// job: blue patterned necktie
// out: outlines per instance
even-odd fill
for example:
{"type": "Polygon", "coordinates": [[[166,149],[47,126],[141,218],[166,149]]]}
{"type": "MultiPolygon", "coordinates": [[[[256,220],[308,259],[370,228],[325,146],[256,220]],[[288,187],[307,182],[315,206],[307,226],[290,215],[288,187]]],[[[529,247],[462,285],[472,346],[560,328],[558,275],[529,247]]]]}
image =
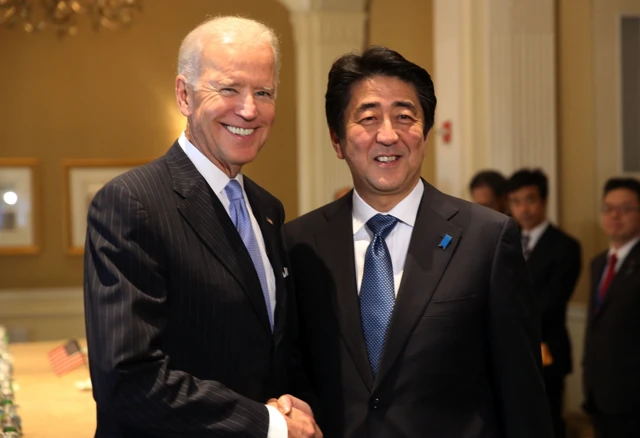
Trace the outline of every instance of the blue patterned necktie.
{"type": "Polygon", "coordinates": [[[267,310],[271,329],[273,332],[274,323],[270,300],[266,273],[259,247],[251,222],[244,198],[242,188],[237,180],[231,179],[225,188],[225,191],[230,202],[230,206],[229,210],[230,216],[248,251],[253,263],[259,278],[267,310]]]}
{"type": "Polygon", "coordinates": [[[388,327],[392,314],[395,302],[394,277],[390,254],[385,239],[397,223],[398,219],[390,215],[377,214],[368,221],[366,225],[374,235],[372,240],[366,251],[363,275],[360,292],[360,308],[363,330],[372,372],[374,376],[376,375],[384,346],[388,327]]]}

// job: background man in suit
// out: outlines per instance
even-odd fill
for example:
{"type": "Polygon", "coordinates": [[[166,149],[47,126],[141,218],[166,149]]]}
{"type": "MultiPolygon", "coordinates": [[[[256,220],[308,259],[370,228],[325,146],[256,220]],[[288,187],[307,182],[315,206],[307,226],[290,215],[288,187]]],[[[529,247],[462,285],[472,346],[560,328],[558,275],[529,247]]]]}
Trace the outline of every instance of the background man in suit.
{"type": "Polygon", "coordinates": [[[566,324],[567,305],[576,285],[581,269],[581,249],[578,241],[551,224],[547,217],[548,180],[544,173],[539,170],[522,169],[514,173],[507,183],[510,208],[511,213],[520,226],[523,251],[530,273],[541,316],[543,375],[554,424],[555,438],[564,438],[566,434],[566,427],[563,417],[563,400],[565,376],[572,371],[571,347],[566,324]]]}
{"type": "Polygon", "coordinates": [[[514,220],[488,209],[443,194],[420,178],[428,134],[433,124],[436,99],[431,78],[426,71],[388,48],[370,47],[362,55],[348,54],[338,59],[331,67],[326,95],[326,115],[336,155],[347,162],[352,174],[355,191],[284,226],[296,289],[303,354],[309,377],[321,401],[323,430],[330,437],[431,437],[435,438],[526,437],[550,437],[552,433],[548,408],[540,373],[539,322],[514,220]]]}
{"type": "MultiPolygon", "coordinates": [[[[284,213],[282,203],[241,173],[242,165],[254,160],[265,142],[274,119],[278,63],[278,42],[272,30],[255,21],[234,17],[220,17],[201,24],[184,39],[180,49],[175,87],[178,107],[187,120],[186,130],[162,158],[110,181],[95,197],[89,209],[85,264],[85,305],[90,367],[97,407],[97,437],[170,437],[211,436],[274,437],[313,436],[316,430],[313,418],[295,408],[284,417],[275,406],[264,406],[267,399],[289,391],[291,350],[287,312],[287,266],[281,235],[284,213]]],[[[295,399],[297,407],[306,406],[295,399]]]]}
{"type": "Polygon", "coordinates": [[[602,208],[601,224],[604,232],[610,240],[610,248],[594,258],[591,264],[591,294],[585,344],[584,373],[585,408],[590,415],[596,432],[596,438],[624,438],[640,436],[640,336],[640,181],[632,178],[612,178],[605,184],[602,208]]]}
{"type": "Polygon", "coordinates": [[[499,172],[492,170],[484,170],[474,175],[469,185],[469,190],[473,202],[492,209],[501,213],[507,214],[508,208],[506,193],[506,178],[499,172]]]}

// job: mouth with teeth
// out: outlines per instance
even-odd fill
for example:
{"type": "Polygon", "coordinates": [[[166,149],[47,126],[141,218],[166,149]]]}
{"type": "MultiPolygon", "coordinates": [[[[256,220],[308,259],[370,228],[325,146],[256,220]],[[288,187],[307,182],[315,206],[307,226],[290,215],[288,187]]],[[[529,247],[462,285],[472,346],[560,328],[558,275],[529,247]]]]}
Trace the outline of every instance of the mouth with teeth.
{"type": "Polygon", "coordinates": [[[233,134],[243,137],[251,135],[255,130],[255,128],[244,128],[236,127],[229,125],[223,125],[227,130],[233,134]]]}
{"type": "Polygon", "coordinates": [[[390,155],[384,156],[385,155],[381,156],[375,157],[375,161],[384,164],[390,164],[395,162],[401,157],[394,155],[390,155]]]}

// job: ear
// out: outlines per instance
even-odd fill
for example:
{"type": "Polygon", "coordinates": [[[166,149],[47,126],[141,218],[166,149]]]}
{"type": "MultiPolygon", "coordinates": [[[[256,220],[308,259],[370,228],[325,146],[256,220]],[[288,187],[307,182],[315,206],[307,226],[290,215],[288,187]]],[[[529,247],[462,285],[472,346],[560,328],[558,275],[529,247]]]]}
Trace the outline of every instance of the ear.
{"type": "Polygon", "coordinates": [[[187,81],[185,77],[181,75],[177,75],[175,83],[175,90],[177,102],[180,111],[185,117],[189,117],[192,113],[191,101],[191,97],[189,95],[189,86],[187,85],[187,81]]]}
{"type": "Polygon", "coordinates": [[[342,149],[339,137],[338,136],[334,131],[330,131],[330,136],[332,144],[337,156],[340,160],[345,158],[342,149]]]}

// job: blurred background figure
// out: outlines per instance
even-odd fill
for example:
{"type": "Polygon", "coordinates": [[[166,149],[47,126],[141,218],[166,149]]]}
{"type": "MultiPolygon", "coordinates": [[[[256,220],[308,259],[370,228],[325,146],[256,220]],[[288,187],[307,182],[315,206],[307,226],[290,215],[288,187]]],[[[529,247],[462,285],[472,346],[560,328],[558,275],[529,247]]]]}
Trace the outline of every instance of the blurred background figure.
{"type": "Polygon", "coordinates": [[[485,170],[476,174],[472,179],[469,185],[469,189],[473,202],[487,207],[504,214],[508,214],[508,204],[506,198],[506,178],[500,173],[494,170],[485,170]]]}
{"type": "Polygon", "coordinates": [[[586,332],[583,380],[584,384],[585,408],[593,422],[596,438],[611,438],[636,437],[640,435],[640,352],[638,346],[640,342],[640,181],[632,178],[612,178],[605,184],[601,214],[601,226],[610,243],[609,250],[596,255],[591,264],[591,294],[586,332]]]}
{"type": "Polygon", "coordinates": [[[581,248],[578,241],[550,223],[547,217],[548,180],[545,174],[539,170],[522,169],[514,173],[506,183],[510,211],[520,226],[523,251],[531,276],[533,286],[538,302],[541,318],[543,373],[554,425],[555,437],[562,438],[566,437],[566,428],[563,416],[564,379],[572,370],[571,346],[567,329],[566,316],[568,303],[576,285],[581,269],[581,248]]]}

